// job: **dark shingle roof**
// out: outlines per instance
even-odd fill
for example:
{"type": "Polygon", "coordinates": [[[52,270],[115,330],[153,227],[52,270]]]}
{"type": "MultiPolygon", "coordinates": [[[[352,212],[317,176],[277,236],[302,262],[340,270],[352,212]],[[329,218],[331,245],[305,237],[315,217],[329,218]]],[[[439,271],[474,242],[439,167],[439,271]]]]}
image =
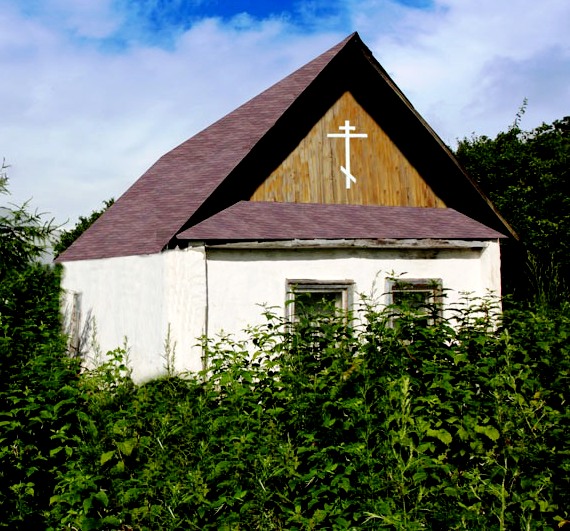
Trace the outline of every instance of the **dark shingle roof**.
{"type": "Polygon", "coordinates": [[[73,245],[58,257],[58,261],[80,260],[139,254],[150,254],[160,252],[184,225],[187,221],[259,141],[303,91],[350,40],[356,38],[353,34],[293,73],[163,156],[116,201],[73,245]]]}
{"type": "MultiPolygon", "coordinates": [[[[218,227],[217,213],[248,197],[286,155],[285,150],[294,148],[292,134],[303,135],[344,90],[353,90],[376,117],[384,119],[387,130],[420,168],[428,183],[445,203],[463,213],[464,233],[456,232],[458,238],[469,238],[467,220],[474,218],[500,231],[510,230],[476,186],[460,168],[451,153],[420,116],[378,63],[356,34],[352,34],[340,43],[163,156],[141,177],[69,248],[57,258],[60,262],[157,253],[181,240],[196,237],[190,228],[218,227]],[[213,216],[211,223],[200,224],[213,216]],[[355,75],[346,76],[347,69],[355,75]]],[[[294,207],[245,206],[241,204],[235,208],[250,212],[260,209],[262,215],[272,216],[271,208],[293,209],[297,214],[306,210],[294,207]]],[[[313,206],[310,215],[321,216],[326,212],[332,227],[335,216],[330,210],[343,209],[338,205],[322,206],[321,210],[313,206]]],[[[445,214],[432,214],[434,222],[445,214]]],[[[380,225],[362,223],[371,229],[380,225]]],[[[397,217],[392,216],[388,221],[395,222],[397,217]]],[[[256,225],[261,228],[263,219],[256,225]]]]}
{"type": "Polygon", "coordinates": [[[201,240],[208,241],[320,239],[468,239],[484,240],[505,237],[498,232],[452,209],[347,205],[258,202],[241,201],[179,234],[178,240],[201,240]]]}

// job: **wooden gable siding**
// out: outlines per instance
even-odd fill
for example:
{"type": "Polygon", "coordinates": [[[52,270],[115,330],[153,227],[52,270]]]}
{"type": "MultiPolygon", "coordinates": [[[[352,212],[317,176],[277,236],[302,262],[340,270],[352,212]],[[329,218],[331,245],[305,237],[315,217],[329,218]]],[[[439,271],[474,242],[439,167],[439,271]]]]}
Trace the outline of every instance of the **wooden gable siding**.
{"type": "Polygon", "coordinates": [[[382,129],[356,101],[350,92],[345,92],[315,125],[308,134],[289,155],[251,195],[250,201],[266,201],[308,203],[374,205],[393,206],[440,207],[447,206],[435,194],[420,175],[382,129]],[[345,120],[349,120],[351,125],[356,127],[353,133],[366,133],[369,137],[351,139],[350,144],[351,173],[356,177],[356,183],[352,183],[350,189],[346,189],[346,178],[339,168],[345,165],[345,140],[341,138],[328,138],[328,133],[340,133],[339,126],[345,125],[345,120]]]}

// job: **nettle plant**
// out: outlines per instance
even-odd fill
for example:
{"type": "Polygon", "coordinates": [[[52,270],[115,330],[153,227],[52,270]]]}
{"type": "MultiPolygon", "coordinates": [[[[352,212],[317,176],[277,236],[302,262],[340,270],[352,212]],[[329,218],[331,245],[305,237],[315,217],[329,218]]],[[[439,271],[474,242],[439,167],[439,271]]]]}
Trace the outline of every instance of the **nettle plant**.
{"type": "Polygon", "coordinates": [[[83,413],[81,453],[61,467],[50,514],[53,528],[110,529],[402,529],[556,529],[568,525],[570,467],[567,402],[568,398],[570,311],[514,311],[501,315],[494,301],[484,299],[455,310],[451,320],[441,317],[429,323],[417,308],[378,308],[364,300],[361,321],[329,307],[320,313],[298,311],[290,323],[267,308],[265,325],[250,330],[244,342],[221,337],[206,343],[209,365],[203,375],[170,376],[136,387],[126,375],[109,391],[110,371],[80,377],[87,403],[83,413]]]}

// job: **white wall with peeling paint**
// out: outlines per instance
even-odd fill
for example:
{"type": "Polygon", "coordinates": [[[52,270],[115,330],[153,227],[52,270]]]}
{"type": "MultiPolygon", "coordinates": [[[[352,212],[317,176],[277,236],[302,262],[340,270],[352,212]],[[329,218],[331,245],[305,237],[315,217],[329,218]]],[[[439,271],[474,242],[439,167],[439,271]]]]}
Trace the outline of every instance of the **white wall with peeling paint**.
{"type": "Polygon", "coordinates": [[[165,342],[168,335],[175,354],[175,368],[179,371],[199,371],[202,367],[202,352],[198,338],[206,333],[211,337],[223,331],[242,338],[245,327],[263,322],[261,304],[273,307],[284,316],[287,280],[350,281],[354,282],[354,302],[358,304],[358,294],[365,294],[383,305],[387,278],[395,276],[402,278],[441,278],[446,295],[444,305],[449,306],[459,303],[465,291],[475,296],[500,295],[500,252],[498,242],[493,241],[453,248],[432,249],[426,248],[272,248],[192,247],[182,250],[171,250],[155,255],[124,257],[64,263],[63,286],[67,295],[68,311],[74,294],[79,294],[80,316],[79,328],[83,330],[90,317],[95,327],[87,342],[82,347],[92,363],[97,348],[103,353],[121,346],[126,339],[134,379],[139,382],[163,374],[165,369],[165,342]]]}

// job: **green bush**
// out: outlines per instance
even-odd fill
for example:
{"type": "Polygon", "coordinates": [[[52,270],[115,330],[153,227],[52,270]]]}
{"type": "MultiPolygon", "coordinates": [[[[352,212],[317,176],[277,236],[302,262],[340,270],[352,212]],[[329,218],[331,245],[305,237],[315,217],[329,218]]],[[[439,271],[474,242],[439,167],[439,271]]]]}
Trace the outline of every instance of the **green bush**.
{"type": "Polygon", "coordinates": [[[130,382],[123,363],[124,350],[115,352],[107,365],[80,378],[78,386],[86,400],[80,427],[82,446],[62,465],[48,518],[53,529],[299,529],[554,529],[564,526],[570,500],[567,396],[568,398],[570,310],[529,312],[510,311],[500,319],[492,305],[485,301],[467,311],[458,311],[453,324],[444,320],[430,327],[416,316],[400,313],[395,327],[389,311],[368,307],[362,324],[329,313],[288,324],[268,311],[266,325],[250,331],[247,343],[221,338],[208,344],[209,368],[206,374],[182,377],[171,376],[136,387],[130,382]]]}
{"type": "Polygon", "coordinates": [[[518,245],[512,240],[502,245],[502,261],[505,272],[503,276],[503,293],[510,293],[520,300],[527,300],[554,305],[568,300],[570,289],[570,243],[568,238],[559,236],[570,233],[570,197],[567,192],[570,182],[570,117],[566,116],[549,124],[543,124],[529,131],[521,130],[520,123],[526,108],[526,101],[521,108],[514,123],[507,131],[499,133],[495,138],[474,135],[459,142],[456,155],[469,174],[482,188],[502,215],[510,224],[521,239],[518,245]]]}
{"type": "MultiPolygon", "coordinates": [[[[24,208],[0,210],[0,527],[8,529],[199,530],[421,529],[552,530],[570,526],[570,461],[568,395],[570,384],[570,305],[564,304],[556,310],[511,308],[501,315],[493,301],[468,301],[467,309],[458,309],[452,319],[428,324],[424,314],[402,308],[378,309],[364,300],[360,322],[326,308],[321,315],[299,310],[295,322],[286,322],[268,310],[266,324],[250,330],[246,342],[225,337],[205,343],[209,367],[203,374],[165,377],[136,387],[130,379],[127,348],[108,353],[106,362],[95,370],[79,372],[79,362],[66,355],[66,338],[61,334],[59,270],[37,261],[54,229],[24,208]]],[[[167,337],[165,357],[169,368],[175,354],[167,337]]],[[[5,190],[5,179],[0,175],[0,192],[5,190]]]]}
{"type": "MultiPolygon", "coordinates": [[[[42,222],[40,216],[30,213],[25,206],[18,208],[1,208],[0,213],[0,502],[0,527],[11,529],[45,529],[45,519],[50,510],[49,501],[59,477],[60,470],[68,459],[76,458],[78,423],[78,413],[82,408],[81,398],[78,394],[78,364],[67,357],[65,339],[61,332],[60,313],[60,270],[38,262],[53,231],[51,224],[42,222]]],[[[6,178],[0,174],[0,193],[6,193],[6,178]]]]}

